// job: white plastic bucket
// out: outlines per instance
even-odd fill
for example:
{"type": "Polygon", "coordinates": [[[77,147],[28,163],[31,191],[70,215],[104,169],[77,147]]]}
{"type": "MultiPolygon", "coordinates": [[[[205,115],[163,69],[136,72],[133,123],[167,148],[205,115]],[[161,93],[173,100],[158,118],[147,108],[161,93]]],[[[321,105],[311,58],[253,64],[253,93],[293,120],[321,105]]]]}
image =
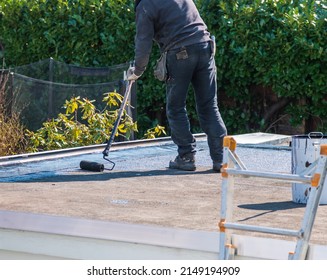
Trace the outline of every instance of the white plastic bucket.
{"type": "MultiPolygon", "coordinates": [[[[300,135],[292,136],[292,174],[298,174],[302,172],[302,171],[316,160],[317,160],[320,155],[320,144],[327,144],[327,136],[322,134],[321,132],[312,132],[307,135],[300,135]]],[[[296,203],[301,203],[306,204],[309,196],[311,185],[298,183],[292,183],[292,201],[296,203]]],[[[327,204],[327,179],[324,184],[323,191],[321,195],[320,204],[327,204]]]]}

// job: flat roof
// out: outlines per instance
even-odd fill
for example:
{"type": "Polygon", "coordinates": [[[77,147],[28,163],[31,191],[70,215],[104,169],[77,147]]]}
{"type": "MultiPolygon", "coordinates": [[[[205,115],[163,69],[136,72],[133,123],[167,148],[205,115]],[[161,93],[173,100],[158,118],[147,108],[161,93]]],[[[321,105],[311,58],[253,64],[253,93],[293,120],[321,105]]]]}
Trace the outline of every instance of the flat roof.
{"type": "MultiPolygon", "coordinates": [[[[103,145],[86,150],[73,149],[62,153],[44,153],[40,155],[6,158],[0,159],[0,210],[13,211],[105,221],[161,226],[175,228],[217,232],[220,212],[220,199],[221,175],[213,171],[205,135],[197,135],[198,151],[196,156],[197,170],[193,172],[167,169],[169,161],[176,156],[176,148],[169,138],[153,141],[132,141],[128,143],[113,145],[108,156],[116,165],[112,171],[96,172],[81,170],[78,165],[82,159],[107,164],[102,158],[103,145]]],[[[306,205],[292,202],[292,187],[290,183],[259,178],[235,178],[234,220],[238,222],[280,228],[280,227],[299,230],[306,205]]],[[[276,136],[272,135],[274,143],[267,141],[268,135],[263,134],[262,142],[250,135],[234,137],[238,143],[236,151],[248,169],[252,170],[290,173],[292,168],[291,149],[288,144],[290,136],[282,136],[282,141],[276,141],[276,136]],[[250,142],[251,137],[256,143],[250,142]]],[[[321,205],[318,210],[311,240],[313,244],[327,245],[326,224],[327,213],[325,205],[321,205]]],[[[245,235],[264,236],[259,233],[244,233],[245,235]]],[[[287,239],[283,237],[269,235],[269,237],[287,239]]]]}

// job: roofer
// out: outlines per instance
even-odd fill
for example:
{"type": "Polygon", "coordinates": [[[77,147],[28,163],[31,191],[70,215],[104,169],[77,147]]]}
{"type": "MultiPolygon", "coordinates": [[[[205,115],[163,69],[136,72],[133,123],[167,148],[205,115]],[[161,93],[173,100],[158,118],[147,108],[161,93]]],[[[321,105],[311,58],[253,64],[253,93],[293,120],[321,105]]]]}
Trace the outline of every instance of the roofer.
{"type": "Polygon", "coordinates": [[[168,164],[170,168],[192,171],[196,169],[195,161],[196,147],[196,140],[190,130],[190,124],[186,108],[186,101],[189,85],[193,86],[195,94],[196,108],[201,128],[206,134],[214,171],[220,172],[223,156],[223,149],[222,145],[223,139],[227,132],[224,122],[220,114],[217,103],[217,92],[216,67],[214,58],[215,50],[215,44],[193,1],[189,0],[135,0],[136,22],[135,51],[135,64],[127,70],[127,80],[137,80],[144,72],[148,63],[154,40],[159,45],[161,53],[167,52],[166,62],[167,76],[165,80],[166,86],[166,109],[172,140],[177,145],[178,156],[168,164]]]}

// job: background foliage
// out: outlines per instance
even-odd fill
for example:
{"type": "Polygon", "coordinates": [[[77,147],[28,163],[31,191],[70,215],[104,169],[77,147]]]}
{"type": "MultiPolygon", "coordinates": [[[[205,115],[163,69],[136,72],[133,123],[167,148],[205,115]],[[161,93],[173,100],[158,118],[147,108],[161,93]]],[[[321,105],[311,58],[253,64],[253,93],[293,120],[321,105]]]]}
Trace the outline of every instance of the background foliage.
{"type": "MultiPolygon", "coordinates": [[[[290,121],[294,128],[302,124],[306,132],[314,130],[326,131],[327,115],[327,66],[327,52],[326,48],[327,34],[326,5],[323,1],[261,0],[228,0],[194,0],[201,14],[208,26],[210,32],[215,35],[217,42],[217,53],[216,58],[218,73],[220,110],[230,133],[240,133],[261,130],[273,132],[283,132],[283,125],[290,121]]],[[[117,0],[113,1],[101,0],[0,0],[0,41],[4,48],[0,53],[8,68],[14,66],[27,64],[50,57],[63,62],[85,66],[105,66],[123,63],[133,59],[133,53],[135,29],[133,5],[133,0],[117,0]]],[[[139,133],[143,135],[147,128],[160,124],[167,126],[165,111],[165,86],[153,78],[152,71],[154,63],[158,55],[158,49],[154,45],[148,69],[138,82],[138,115],[139,133]]],[[[199,132],[193,97],[191,93],[188,102],[193,132],[199,132]]]]}
{"type": "Polygon", "coordinates": [[[21,124],[20,120],[19,115],[15,114],[8,114],[7,104],[10,103],[6,97],[6,92],[5,88],[9,77],[8,73],[3,73],[0,71],[0,88],[0,156],[14,155],[15,154],[24,152],[27,144],[25,140],[24,133],[24,128],[21,124]]]}
{"type": "Polygon", "coordinates": [[[218,47],[217,64],[221,91],[225,92],[233,101],[230,106],[222,105],[227,127],[238,130],[261,129],[271,129],[274,122],[283,116],[289,116],[288,120],[295,126],[300,124],[305,120],[305,128],[308,132],[314,129],[326,129],[327,106],[327,85],[326,81],[327,73],[326,63],[327,59],[327,19],[327,6],[321,1],[260,0],[250,1],[204,1],[197,1],[209,27],[216,34],[218,47]],[[238,119],[237,125],[233,119],[237,115],[238,119]],[[217,11],[210,14],[206,11],[217,11]]]}
{"type": "MultiPolygon", "coordinates": [[[[29,142],[29,152],[33,152],[43,150],[53,150],[74,147],[78,147],[105,143],[109,138],[114,125],[120,110],[113,110],[114,107],[119,107],[123,99],[121,95],[116,92],[111,92],[104,95],[103,101],[106,105],[103,111],[97,110],[94,104],[95,100],[88,100],[87,98],[73,97],[65,102],[64,107],[66,110],[65,114],[60,113],[57,118],[44,122],[42,127],[35,132],[27,130],[27,134],[29,142]]],[[[116,137],[120,136],[129,139],[132,132],[137,130],[137,126],[129,115],[124,111],[120,122],[117,128],[116,137]]]]}

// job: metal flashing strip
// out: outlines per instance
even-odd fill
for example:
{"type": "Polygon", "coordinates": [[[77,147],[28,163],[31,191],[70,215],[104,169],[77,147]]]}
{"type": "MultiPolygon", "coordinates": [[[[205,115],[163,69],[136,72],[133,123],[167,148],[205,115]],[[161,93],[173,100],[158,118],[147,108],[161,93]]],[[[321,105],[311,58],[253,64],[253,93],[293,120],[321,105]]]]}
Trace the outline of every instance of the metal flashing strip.
{"type": "MultiPolygon", "coordinates": [[[[52,216],[20,212],[0,211],[0,259],[113,259],[127,259],[131,260],[142,259],[218,259],[219,241],[219,232],[200,231],[152,226],[148,225],[140,225],[74,218],[70,217],[52,216]]],[[[233,243],[237,248],[236,260],[257,259],[284,260],[287,252],[294,248],[295,242],[277,239],[238,235],[233,234],[233,243]]],[[[317,245],[310,245],[307,260],[327,260],[327,246],[317,245]]]]}
{"type": "MultiPolygon", "coordinates": [[[[38,152],[7,156],[0,157],[0,166],[8,166],[31,162],[47,160],[86,154],[97,153],[101,153],[104,148],[105,148],[106,144],[97,144],[99,145],[94,145],[78,147],[47,151],[38,152]]],[[[234,135],[238,142],[238,146],[243,147],[270,149],[290,149],[290,147],[284,146],[278,146],[276,145],[289,140],[289,136],[264,133],[248,133],[250,134],[234,135]]],[[[144,146],[154,146],[167,143],[172,143],[171,137],[160,137],[153,139],[146,139],[134,140],[119,142],[114,142],[112,145],[113,150],[123,149],[144,146]]],[[[203,133],[199,133],[192,135],[198,140],[205,140],[207,136],[203,133]]]]}
{"type": "MultiPolygon", "coordinates": [[[[69,148],[57,150],[46,151],[40,152],[30,153],[15,155],[0,157],[0,166],[7,166],[14,165],[31,162],[48,160],[74,156],[78,155],[96,153],[101,153],[104,148],[105,148],[106,144],[97,144],[99,145],[94,145],[79,147],[69,148]]],[[[113,149],[116,150],[123,148],[125,149],[129,147],[141,146],[150,145],[159,145],[159,143],[171,141],[169,136],[164,138],[149,139],[118,142],[113,143],[113,149]]]]}
{"type": "Polygon", "coordinates": [[[218,244],[218,233],[214,232],[205,232],[172,228],[159,227],[106,221],[84,219],[72,217],[55,216],[22,212],[6,211],[0,211],[0,228],[5,229],[34,232],[39,232],[43,233],[79,237],[93,238],[107,240],[112,240],[133,243],[141,243],[159,246],[179,248],[212,252],[217,252],[218,244]]]}

